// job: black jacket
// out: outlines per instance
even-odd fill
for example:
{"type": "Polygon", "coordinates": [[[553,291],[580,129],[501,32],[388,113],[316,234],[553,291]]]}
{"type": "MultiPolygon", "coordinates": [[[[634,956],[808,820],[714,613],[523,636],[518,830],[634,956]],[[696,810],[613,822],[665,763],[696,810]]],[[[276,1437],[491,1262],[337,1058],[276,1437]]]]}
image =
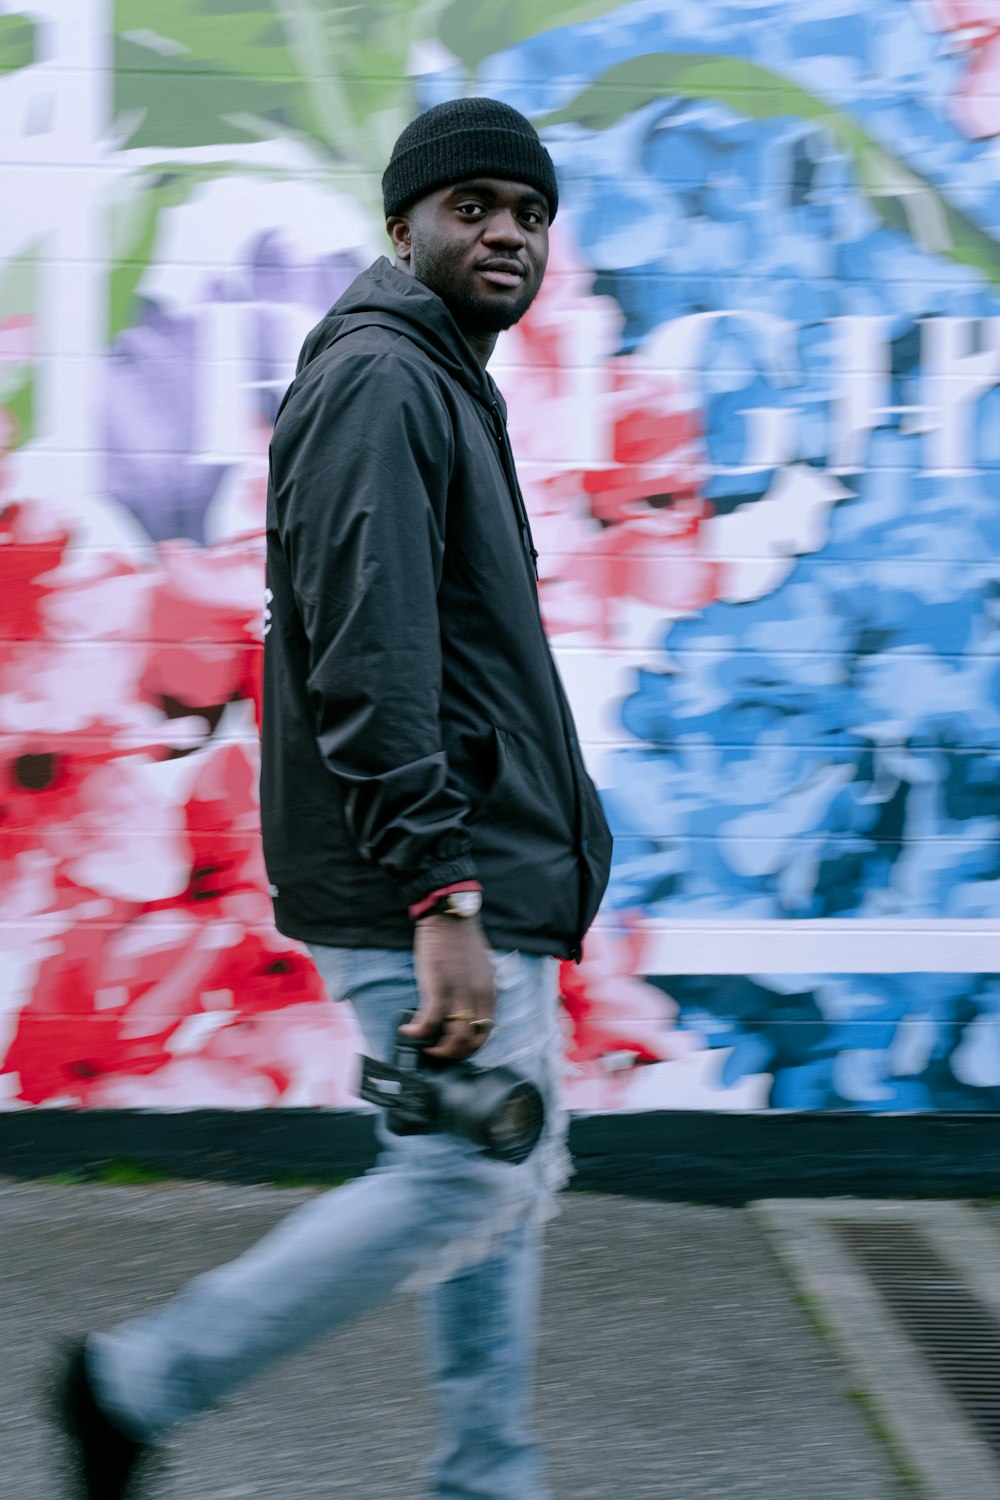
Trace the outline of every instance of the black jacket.
{"type": "Polygon", "coordinates": [[[582,764],[570,712],[540,621],[528,523],[506,434],[503,401],[439,296],[382,258],[357,279],[308,338],[278,416],[271,447],[267,524],[267,586],[261,798],[265,854],[279,930],[298,939],[346,947],[410,947],[413,929],[406,907],[442,885],[477,877],[484,890],[483,924],[494,948],[575,956],[606,885],[612,843],[596,792],[582,764]]]}

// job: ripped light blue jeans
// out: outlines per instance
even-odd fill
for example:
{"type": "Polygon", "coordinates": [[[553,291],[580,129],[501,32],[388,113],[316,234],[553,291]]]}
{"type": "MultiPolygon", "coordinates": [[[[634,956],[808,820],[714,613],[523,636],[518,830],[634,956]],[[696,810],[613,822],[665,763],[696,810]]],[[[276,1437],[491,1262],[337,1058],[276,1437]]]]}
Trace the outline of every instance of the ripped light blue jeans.
{"type": "MultiPolygon", "coordinates": [[[[559,1054],[554,960],[511,952],[494,954],[497,1025],[475,1059],[480,1066],[510,1065],[539,1084],[547,1102],[546,1134],[527,1161],[517,1166],[486,1159],[472,1144],[451,1133],[398,1137],[380,1127],[382,1151],[369,1173],[303,1205],[238,1259],[199,1277],[159,1309],[88,1340],[88,1362],[98,1398],[123,1431],[140,1441],[152,1441],[166,1429],[211,1408],[227,1393],[280,1357],[357,1318],[400,1290],[422,1290],[426,1304],[429,1371],[439,1406],[439,1442],[434,1457],[431,1493],[440,1500],[547,1500],[540,1450],[530,1424],[543,1221],[552,1211],[553,1194],[566,1177],[563,1121],[556,1102],[556,1067],[559,1054]]],[[[311,952],[333,998],[350,1000],[372,1055],[389,1058],[400,1012],[418,1003],[411,953],[405,951],[317,948],[311,952]]]]}

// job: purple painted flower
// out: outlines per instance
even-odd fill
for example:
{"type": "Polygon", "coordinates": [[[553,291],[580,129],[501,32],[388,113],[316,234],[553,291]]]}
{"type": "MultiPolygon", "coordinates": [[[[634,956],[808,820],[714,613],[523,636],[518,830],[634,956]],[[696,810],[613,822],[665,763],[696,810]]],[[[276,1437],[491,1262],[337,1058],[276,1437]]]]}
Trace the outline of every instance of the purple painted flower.
{"type": "Polygon", "coordinates": [[[195,317],[168,315],[153,302],[145,301],[139,323],[115,339],[108,365],[105,441],[107,491],[134,514],[155,541],[181,536],[203,542],[205,513],[226,472],[227,464],[199,461],[195,449],[197,406],[197,329],[195,317]]]}
{"type": "Polygon", "coordinates": [[[257,394],[257,419],[267,427],[273,422],[296,350],[288,348],[289,321],[280,311],[283,304],[294,304],[319,319],[360,271],[363,261],[343,252],[308,261],[297,261],[279,233],[268,230],[252,246],[244,271],[214,280],[206,289],[208,300],[189,314],[170,314],[150,299],[142,302],[139,321],[116,338],[108,361],[104,442],[106,491],[134,514],[155,541],[183,537],[204,543],[206,513],[232,464],[202,454],[204,370],[212,354],[204,327],[212,303],[244,304],[248,327],[248,378],[257,394]]]}
{"type": "Polygon", "coordinates": [[[291,352],[287,346],[287,324],[278,309],[282,303],[310,309],[318,322],[363,269],[364,261],[348,252],[337,252],[311,262],[296,262],[286,241],[280,232],[272,230],[264,233],[255,244],[250,262],[250,295],[256,305],[253,341],[255,380],[262,383],[261,415],[270,425],[274,421],[281,398],[291,352]]]}

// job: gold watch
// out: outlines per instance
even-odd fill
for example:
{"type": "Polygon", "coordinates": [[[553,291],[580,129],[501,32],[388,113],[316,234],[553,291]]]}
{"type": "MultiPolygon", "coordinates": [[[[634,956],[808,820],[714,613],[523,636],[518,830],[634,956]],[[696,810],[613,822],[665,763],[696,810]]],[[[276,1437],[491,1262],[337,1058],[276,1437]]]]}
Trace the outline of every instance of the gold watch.
{"type": "Polygon", "coordinates": [[[482,909],[483,901],[482,892],[477,890],[448,892],[427,912],[422,916],[443,915],[461,919],[468,919],[478,916],[482,909]]]}

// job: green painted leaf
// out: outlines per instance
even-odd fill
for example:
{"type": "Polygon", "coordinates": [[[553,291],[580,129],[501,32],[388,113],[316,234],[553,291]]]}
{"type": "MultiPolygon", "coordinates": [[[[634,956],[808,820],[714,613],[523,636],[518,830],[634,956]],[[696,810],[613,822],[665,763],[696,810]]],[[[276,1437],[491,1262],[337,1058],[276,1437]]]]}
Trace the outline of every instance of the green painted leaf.
{"type": "Polygon", "coordinates": [[[172,148],[245,142],[258,137],[232,119],[242,115],[272,122],[277,134],[289,127],[315,137],[320,131],[279,10],[271,0],[117,0],[115,11],[115,109],[124,146],[172,148]]]}
{"type": "Polygon", "coordinates": [[[111,231],[113,256],[109,279],[108,336],[111,340],[132,322],[136,297],[143,275],[155,257],[161,214],[167,209],[182,206],[202,184],[245,169],[226,162],[210,162],[193,165],[171,165],[152,169],[142,174],[138,190],[115,205],[112,211],[111,231]]]}
{"type": "Polygon", "coordinates": [[[37,25],[31,18],[23,14],[5,14],[0,17],[0,75],[16,71],[32,64],[37,59],[37,25]]]}
{"type": "Polygon", "coordinates": [[[29,370],[28,374],[10,394],[3,397],[0,403],[14,421],[14,432],[11,441],[12,450],[22,447],[33,437],[35,428],[35,395],[36,379],[34,370],[29,370]]]}
{"type": "Polygon", "coordinates": [[[39,247],[36,243],[31,248],[12,258],[0,267],[0,328],[10,320],[24,318],[33,319],[36,314],[38,298],[38,263],[39,247]]]}
{"type": "Polygon", "coordinates": [[[412,85],[407,75],[411,43],[421,34],[427,14],[427,0],[384,0],[375,4],[337,3],[333,0],[314,0],[315,9],[320,12],[327,54],[337,72],[347,110],[354,122],[365,127],[369,142],[366,162],[381,174],[398,132],[414,112],[412,85]]]}
{"type": "Polygon", "coordinates": [[[114,33],[142,51],[146,58],[146,71],[177,66],[211,75],[223,72],[233,77],[287,79],[297,73],[282,19],[283,5],[272,0],[115,0],[114,33]]]}
{"type": "Polygon", "coordinates": [[[657,53],[631,59],[606,70],[565,107],[544,117],[546,124],[575,122],[594,130],[604,130],[629,113],[658,99],[674,97],[704,97],[731,104],[738,112],[757,119],[786,115],[818,118],[839,113],[824,101],[776,73],[743,60],[711,54],[681,53],[657,53]]]}
{"type": "Polygon", "coordinates": [[[13,418],[15,425],[13,446],[20,447],[32,437],[34,429],[34,380],[33,347],[39,297],[38,259],[40,248],[36,245],[0,266],[0,349],[5,357],[0,361],[0,406],[13,418]]]}
{"type": "Polygon", "coordinates": [[[544,0],[448,0],[440,22],[440,40],[473,73],[483,60],[505,50],[518,42],[557,28],[602,16],[620,7],[624,0],[544,0]]]}
{"type": "Polygon", "coordinates": [[[1000,286],[1000,243],[952,204],[928,180],[870,136],[853,118],[778,74],[743,60],[709,54],[659,53],[629,60],[606,71],[565,107],[544,117],[537,123],[548,126],[574,122],[594,131],[606,130],[624,116],[656,100],[673,97],[706,98],[722,103],[748,118],[769,119],[784,117],[810,119],[825,125],[854,160],[862,190],[886,225],[909,235],[921,248],[981,270],[993,284],[1000,286]]]}
{"type": "Polygon", "coordinates": [[[405,68],[411,42],[423,20],[426,0],[382,0],[377,4],[361,4],[354,0],[116,0],[115,106],[126,146],[174,148],[244,142],[291,133],[306,136],[334,157],[371,169],[384,165],[383,133],[404,123],[411,92],[405,68]],[[381,134],[373,122],[384,122],[381,134]]]}

